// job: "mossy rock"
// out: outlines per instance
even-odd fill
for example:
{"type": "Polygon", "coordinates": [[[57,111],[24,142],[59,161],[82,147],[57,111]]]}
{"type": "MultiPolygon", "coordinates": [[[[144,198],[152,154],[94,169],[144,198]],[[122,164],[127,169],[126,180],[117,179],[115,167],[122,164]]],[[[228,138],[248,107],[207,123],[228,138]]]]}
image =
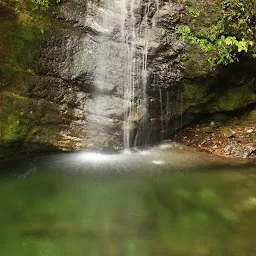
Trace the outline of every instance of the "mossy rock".
{"type": "MultiPolygon", "coordinates": [[[[181,24],[189,26],[191,30],[197,30],[195,31],[205,30],[209,30],[213,23],[220,18],[218,10],[218,1],[206,0],[180,0],[178,1],[186,5],[186,14],[181,16],[181,24]]],[[[184,61],[184,73],[185,77],[190,78],[196,78],[206,76],[211,72],[211,68],[208,59],[213,56],[210,56],[208,52],[207,54],[201,49],[199,45],[195,45],[189,44],[188,51],[187,49],[186,53],[189,57],[187,61],[184,61]]]]}
{"type": "Polygon", "coordinates": [[[215,114],[211,115],[210,119],[214,121],[221,123],[219,124],[229,121],[232,117],[226,113],[213,113],[215,114]]]}
{"type": "Polygon", "coordinates": [[[193,121],[197,118],[211,114],[216,114],[210,118],[214,121],[223,122],[227,121],[231,118],[228,113],[233,113],[232,116],[234,115],[234,112],[244,108],[256,102],[256,94],[251,90],[249,86],[240,86],[224,85],[225,81],[223,81],[217,77],[213,78],[209,77],[211,78],[196,79],[193,81],[189,80],[185,80],[184,83],[183,88],[180,93],[177,97],[181,99],[181,103],[178,107],[176,111],[177,116],[182,115],[184,125],[193,121]]]}
{"type": "Polygon", "coordinates": [[[177,111],[178,114],[182,114],[187,111],[191,113],[198,113],[205,112],[205,105],[209,103],[214,97],[215,96],[211,89],[213,85],[211,80],[207,81],[202,81],[196,80],[194,81],[185,81],[181,95],[177,96],[182,99],[182,103],[179,107],[177,111]]]}
{"type": "Polygon", "coordinates": [[[213,127],[209,126],[206,126],[202,127],[200,131],[204,133],[212,133],[213,131],[213,127]]]}
{"type": "Polygon", "coordinates": [[[246,126],[251,126],[256,127],[256,110],[253,110],[249,111],[250,112],[244,114],[240,117],[238,119],[236,122],[233,122],[237,125],[246,126]]]}
{"type": "Polygon", "coordinates": [[[61,136],[59,134],[61,129],[62,128],[51,122],[51,117],[48,122],[43,123],[45,124],[40,124],[41,120],[38,120],[33,111],[30,111],[30,107],[35,107],[35,102],[31,99],[12,92],[5,91],[5,92],[1,94],[1,102],[3,103],[0,110],[0,155],[4,155],[10,152],[17,152],[15,151],[23,152],[38,151],[53,150],[58,148],[57,143],[61,136]]]}
{"type": "Polygon", "coordinates": [[[0,31],[2,36],[0,38],[0,45],[1,49],[0,58],[0,64],[7,65],[15,70],[25,70],[29,68],[29,65],[33,59],[36,52],[38,48],[44,32],[50,27],[50,17],[49,13],[38,10],[35,6],[31,1],[26,0],[21,2],[19,1],[8,1],[6,5],[0,5],[0,31]]]}
{"type": "Polygon", "coordinates": [[[256,110],[253,110],[247,114],[246,119],[246,120],[255,122],[256,124],[256,110]]]}
{"type": "Polygon", "coordinates": [[[36,52],[40,44],[40,40],[42,39],[42,35],[41,31],[37,28],[30,28],[20,25],[12,25],[14,26],[10,26],[10,28],[12,35],[13,40],[12,45],[13,50],[14,54],[12,58],[10,60],[10,65],[13,67],[17,69],[25,70],[30,69],[30,65],[31,63],[34,59],[36,52]]]}
{"type": "Polygon", "coordinates": [[[28,107],[32,100],[22,95],[22,91],[26,90],[26,82],[28,77],[34,74],[32,64],[36,56],[45,31],[50,27],[50,16],[48,12],[39,8],[29,0],[20,1],[8,0],[0,3],[0,46],[1,50],[0,55],[0,140],[0,155],[8,155],[12,152],[14,154],[24,150],[30,139],[28,136],[31,132],[31,128],[34,124],[34,120],[29,117],[28,107]]]}
{"type": "Polygon", "coordinates": [[[227,138],[231,138],[231,137],[235,136],[236,132],[230,127],[226,126],[227,127],[222,127],[220,130],[221,133],[223,137],[227,138]]]}
{"type": "Polygon", "coordinates": [[[229,88],[221,94],[219,96],[216,100],[209,105],[208,106],[209,113],[219,112],[224,111],[234,111],[242,108],[247,106],[252,103],[256,102],[256,94],[251,91],[248,87],[242,86],[244,87],[231,87],[229,88]]]}
{"type": "Polygon", "coordinates": [[[7,145],[19,143],[25,140],[28,133],[30,129],[30,123],[29,119],[22,114],[22,109],[28,103],[29,99],[26,98],[14,93],[10,92],[4,92],[3,97],[4,104],[2,106],[0,110],[0,132],[1,130],[0,144],[7,145]]]}
{"type": "Polygon", "coordinates": [[[184,70],[184,76],[187,78],[196,78],[206,76],[209,74],[210,70],[210,66],[206,57],[203,53],[201,49],[200,50],[198,46],[191,46],[189,49],[188,53],[187,51],[188,60],[187,60],[183,62],[184,70]]]}

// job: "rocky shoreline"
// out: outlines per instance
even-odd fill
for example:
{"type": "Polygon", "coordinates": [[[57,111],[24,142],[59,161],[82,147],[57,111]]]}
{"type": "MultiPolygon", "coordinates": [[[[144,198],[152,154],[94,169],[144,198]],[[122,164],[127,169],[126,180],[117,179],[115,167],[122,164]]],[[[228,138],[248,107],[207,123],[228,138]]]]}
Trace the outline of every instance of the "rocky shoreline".
{"type": "Polygon", "coordinates": [[[198,124],[190,126],[184,129],[177,136],[176,134],[176,139],[187,145],[198,149],[204,151],[214,154],[231,158],[235,158],[252,159],[256,161],[256,110],[253,110],[241,116],[240,118],[234,117],[227,120],[227,116],[223,115],[215,116],[215,120],[205,120],[198,124]]]}

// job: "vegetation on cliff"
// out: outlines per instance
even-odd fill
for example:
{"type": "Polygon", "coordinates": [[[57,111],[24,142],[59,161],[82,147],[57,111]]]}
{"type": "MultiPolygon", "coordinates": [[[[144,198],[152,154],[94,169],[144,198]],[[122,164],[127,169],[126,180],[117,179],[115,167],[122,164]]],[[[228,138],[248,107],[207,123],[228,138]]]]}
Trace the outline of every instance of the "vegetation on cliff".
{"type": "Polygon", "coordinates": [[[187,0],[186,2],[189,6],[187,10],[188,14],[184,24],[178,26],[177,30],[180,34],[182,39],[187,41],[192,44],[198,46],[205,53],[212,69],[218,65],[225,65],[239,61],[241,57],[246,55],[251,57],[256,58],[256,39],[255,35],[256,31],[256,2],[253,0],[223,0],[216,4],[211,6],[213,9],[209,11],[202,8],[199,1],[198,6],[191,0],[187,0]],[[205,15],[210,15],[211,19],[211,24],[205,24],[205,15]]]}
{"type": "Polygon", "coordinates": [[[36,120],[33,120],[32,115],[33,108],[31,104],[32,100],[24,95],[27,88],[29,79],[35,76],[35,71],[32,64],[37,57],[39,48],[45,32],[50,26],[50,18],[47,12],[36,5],[30,0],[22,1],[12,1],[14,0],[4,1],[0,1],[0,31],[1,35],[0,40],[0,126],[0,157],[18,152],[29,149],[37,138],[32,138],[33,130],[36,126],[36,120]]]}
{"type": "MultiPolygon", "coordinates": [[[[30,0],[35,4],[36,4],[42,8],[42,9],[46,9],[48,8],[50,3],[49,4],[49,0],[30,0]]],[[[59,4],[61,1],[62,0],[54,0],[55,3],[59,4]]]]}

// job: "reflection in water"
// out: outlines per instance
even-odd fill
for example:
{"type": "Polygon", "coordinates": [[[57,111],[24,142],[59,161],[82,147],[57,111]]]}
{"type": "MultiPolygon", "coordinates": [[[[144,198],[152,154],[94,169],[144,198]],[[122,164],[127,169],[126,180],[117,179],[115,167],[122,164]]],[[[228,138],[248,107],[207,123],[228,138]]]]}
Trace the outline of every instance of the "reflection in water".
{"type": "Polygon", "coordinates": [[[187,256],[256,255],[255,239],[256,221],[256,181],[255,166],[240,162],[230,165],[226,160],[210,159],[205,155],[175,150],[167,151],[152,149],[142,152],[119,155],[104,155],[97,153],[88,153],[33,157],[0,164],[0,169],[8,171],[12,175],[2,175],[0,181],[0,201],[1,205],[0,220],[0,237],[1,241],[0,255],[28,256],[43,255],[61,256],[66,255],[79,256],[85,255],[100,256],[104,255],[137,256],[162,255],[187,256]]]}

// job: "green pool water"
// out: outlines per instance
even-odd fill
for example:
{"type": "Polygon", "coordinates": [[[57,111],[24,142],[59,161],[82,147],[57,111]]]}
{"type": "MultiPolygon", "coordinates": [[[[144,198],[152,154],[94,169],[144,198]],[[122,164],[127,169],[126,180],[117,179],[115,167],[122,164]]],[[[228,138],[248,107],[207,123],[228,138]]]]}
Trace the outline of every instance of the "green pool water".
{"type": "Polygon", "coordinates": [[[85,256],[149,256],[154,255],[169,256],[256,256],[256,169],[254,163],[242,162],[232,162],[217,158],[210,158],[204,154],[175,149],[162,150],[156,149],[138,153],[125,155],[75,154],[40,156],[13,159],[0,163],[1,174],[0,179],[0,255],[15,256],[85,256]]]}

